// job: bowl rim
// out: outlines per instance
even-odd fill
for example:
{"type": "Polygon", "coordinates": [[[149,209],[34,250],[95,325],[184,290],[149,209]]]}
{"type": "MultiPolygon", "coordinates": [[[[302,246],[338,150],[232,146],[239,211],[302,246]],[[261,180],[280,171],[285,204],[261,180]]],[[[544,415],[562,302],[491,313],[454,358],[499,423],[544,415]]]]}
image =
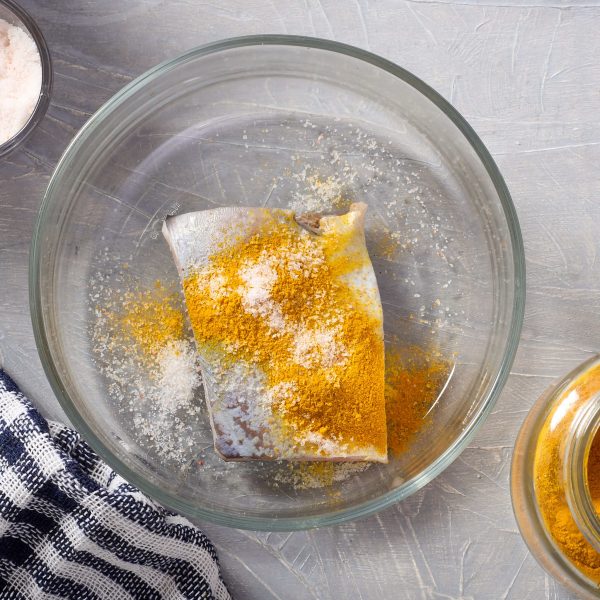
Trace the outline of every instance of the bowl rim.
{"type": "Polygon", "coordinates": [[[20,22],[35,42],[41,62],[42,76],[40,91],[35,107],[25,123],[11,138],[0,144],[0,157],[4,157],[21,145],[29,136],[43,118],[49,106],[53,83],[53,71],[51,55],[46,41],[38,25],[29,13],[13,0],[0,0],[0,5],[8,9],[20,22]]]}
{"type": "Polygon", "coordinates": [[[30,255],[29,274],[30,307],[35,339],[41,361],[52,388],[67,416],[102,459],[127,480],[164,505],[192,519],[206,520],[220,525],[258,531],[291,531],[331,525],[368,516],[408,497],[431,481],[451,464],[466,446],[492,409],[507,379],[517,350],[524,316],[525,296],[525,263],[523,242],[518,219],[507,185],[489,152],[473,129],[454,107],[432,88],[408,71],[392,62],[368,51],[336,41],[313,37],[269,34],[229,38],[197,47],[150,69],[120,90],[91,117],[66,148],[56,167],[43,198],[34,231],[30,255]],[[157,486],[136,473],[118,458],[98,439],[77,410],[64,388],[53,360],[45,331],[38,274],[41,264],[41,234],[57,180],[68,165],[69,160],[103,118],[132,94],[166,71],[174,68],[189,60],[222,51],[242,47],[263,45],[301,46],[338,53],[366,62],[399,78],[414,88],[445,113],[468,141],[486,170],[497,193],[507,222],[513,258],[514,277],[513,302],[510,324],[499,370],[492,378],[487,395],[469,424],[443,453],[422,472],[400,486],[378,497],[349,508],[335,509],[323,514],[300,517],[261,517],[224,513],[208,508],[193,506],[170,494],[166,494],[157,486]]]}

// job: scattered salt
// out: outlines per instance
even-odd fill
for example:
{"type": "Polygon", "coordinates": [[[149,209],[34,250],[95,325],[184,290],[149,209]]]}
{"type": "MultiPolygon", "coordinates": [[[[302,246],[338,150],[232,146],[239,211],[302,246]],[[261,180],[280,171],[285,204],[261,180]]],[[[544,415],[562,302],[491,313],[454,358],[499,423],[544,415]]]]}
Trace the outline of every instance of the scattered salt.
{"type": "MultiPolygon", "coordinates": [[[[324,179],[317,174],[310,174],[307,168],[292,176],[298,184],[304,184],[304,188],[293,193],[293,199],[288,208],[297,212],[328,212],[335,208],[342,208],[349,203],[346,199],[346,190],[353,180],[356,174],[352,173],[344,177],[332,175],[324,179]]],[[[339,154],[333,158],[336,163],[339,159],[339,154]]]]}
{"type": "Polygon", "coordinates": [[[186,340],[178,340],[167,344],[159,351],[157,359],[158,374],[157,383],[157,394],[160,406],[165,411],[178,409],[185,406],[193,400],[194,390],[200,385],[201,381],[196,362],[196,353],[193,344],[186,340]]]}
{"type": "Polygon", "coordinates": [[[154,354],[144,353],[144,349],[132,345],[131,341],[122,329],[118,317],[123,308],[124,300],[137,289],[129,283],[124,283],[124,290],[103,285],[105,277],[98,272],[91,281],[90,299],[94,307],[93,312],[95,319],[92,326],[92,338],[95,360],[102,374],[107,380],[108,392],[117,409],[135,429],[136,435],[148,449],[152,449],[164,460],[183,466],[197,447],[198,440],[189,434],[189,428],[200,422],[205,412],[204,404],[197,399],[202,382],[197,354],[191,334],[181,339],[170,339],[154,354]]]}
{"type": "Polygon", "coordinates": [[[308,368],[312,368],[316,366],[328,368],[338,365],[344,365],[349,355],[347,349],[336,339],[339,335],[338,328],[327,328],[321,327],[315,330],[306,329],[297,333],[295,337],[294,359],[296,363],[303,365],[308,368]]]}
{"type": "Polygon", "coordinates": [[[254,315],[266,318],[269,327],[277,331],[284,329],[285,323],[281,310],[273,300],[271,296],[271,290],[277,279],[277,273],[268,259],[248,266],[240,271],[239,275],[246,285],[237,290],[242,299],[242,304],[245,310],[254,315]]]}

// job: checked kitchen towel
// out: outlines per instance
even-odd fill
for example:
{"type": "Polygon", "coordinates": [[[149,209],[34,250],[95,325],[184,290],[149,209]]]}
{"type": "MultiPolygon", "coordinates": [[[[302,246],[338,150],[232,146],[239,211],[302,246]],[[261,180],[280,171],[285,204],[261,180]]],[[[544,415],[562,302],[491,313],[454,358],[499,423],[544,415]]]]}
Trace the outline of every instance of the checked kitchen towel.
{"type": "Polygon", "coordinates": [[[24,600],[70,598],[79,600],[98,599],[211,599],[220,600],[230,598],[220,574],[216,553],[210,541],[187,520],[162,508],[125,481],[100,460],[78,433],[62,425],[46,421],[19,391],[13,381],[0,369],[0,599],[24,600]]]}

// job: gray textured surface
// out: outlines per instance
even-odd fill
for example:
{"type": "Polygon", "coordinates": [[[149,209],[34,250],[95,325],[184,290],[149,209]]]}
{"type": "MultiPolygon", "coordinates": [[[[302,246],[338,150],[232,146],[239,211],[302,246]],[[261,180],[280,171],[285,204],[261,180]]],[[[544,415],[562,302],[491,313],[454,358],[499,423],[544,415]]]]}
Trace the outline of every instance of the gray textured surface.
{"type": "Polygon", "coordinates": [[[394,60],[431,84],[458,108],[479,133],[498,162],[513,195],[524,233],[528,273],[528,303],[521,345],[509,382],[490,418],[461,457],[438,479],[408,500],[366,520],[332,528],[291,534],[253,534],[206,524],[205,529],[219,549],[227,581],[237,600],[372,598],[441,599],[566,599],[570,597],[537,566],[518,534],[511,510],[508,484],[512,443],[525,413],[548,383],[600,349],[600,197],[600,124],[599,1],[538,3],[533,0],[457,0],[291,0],[287,1],[107,0],[100,2],[22,0],[44,30],[54,58],[55,90],[48,115],[23,149],[0,161],[0,350],[6,369],[52,418],[62,414],[45,379],[34,344],[28,311],[27,266],[29,242],[40,198],[61,152],[87,117],[124,84],[154,64],[198,44],[230,36],[263,32],[315,35],[352,43],[394,60]]]}

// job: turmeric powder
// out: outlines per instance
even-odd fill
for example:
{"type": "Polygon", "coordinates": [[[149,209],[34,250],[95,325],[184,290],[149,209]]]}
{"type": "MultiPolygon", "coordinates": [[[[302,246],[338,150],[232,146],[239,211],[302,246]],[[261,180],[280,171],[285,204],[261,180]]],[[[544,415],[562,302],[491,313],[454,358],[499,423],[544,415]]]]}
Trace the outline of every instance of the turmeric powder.
{"type": "MultiPolygon", "coordinates": [[[[398,456],[407,451],[416,436],[430,421],[432,408],[446,384],[451,371],[451,364],[438,350],[421,348],[416,346],[403,347],[399,341],[394,340],[394,345],[390,350],[386,350],[385,363],[385,391],[388,449],[392,456],[398,456]]],[[[328,487],[368,468],[370,464],[361,462],[343,463],[288,462],[285,468],[275,473],[276,483],[286,483],[297,489],[320,488],[328,487]]]]}
{"type": "Polygon", "coordinates": [[[177,307],[176,295],[167,292],[158,280],[153,289],[139,292],[128,292],[124,297],[120,319],[122,327],[143,352],[152,355],[159,351],[167,342],[183,338],[184,322],[182,313],[177,307]]]}
{"type": "Polygon", "coordinates": [[[249,363],[258,365],[264,374],[274,417],[270,427],[279,426],[280,445],[292,443],[292,452],[300,446],[316,456],[327,456],[332,443],[350,454],[359,453],[368,446],[379,456],[387,456],[386,422],[384,396],[384,358],[381,316],[374,307],[374,299],[349,284],[350,278],[370,263],[363,240],[357,239],[356,228],[349,227],[351,214],[336,217],[335,225],[323,218],[318,236],[299,229],[292,216],[285,217],[283,211],[270,220],[267,216],[258,233],[232,243],[225,244],[209,258],[208,264],[192,271],[182,280],[188,312],[197,342],[205,353],[217,352],[225,364],[249,363]]]}
{"type": "Polygon", "coordinates": [[[451,366],[437,351],[429,351],[416,347],[412,347],[400,353],[396,348],[386,353],[385,393],[388,436],[388,448],[395,457],[406,451],[411,441],[427,422],[430,411],[447,381],[451,366]]]}
{"type": "MultiPolygon", "coordinates": [[[[579,571],[596,583],[600,584],[600,555],[584,537],[573,517],[566,498],[562,470],[563,462],[561,456],[564,451],[564,445],[575,414],[594,394],[600,392],[600,364],[590,370],[582,374],[566,387],[545,421],[539,434],[534,460],[534,487],[540,513],[547,530],[558,548],[579,571]]],[[[592,445],[587,464],[587,478],[589,491],[596,510],[600,515],[600,437],[597,436],[592,445]]]]}
{"type": "MultiPolygon", "coordinates": [[[[147,365],[155,360],[166,344],[184,339],[185,323],[178,295],[165,289],[161,281],[156,281],[153,289],[132,289],[123,294],[119,299],[96,309],[102,317],[105,330],[102,334],[106,339],[102,346],[117,346],[121,348],[130,348],[131,352],[136,354],[141,363],[147,365]]],[[[95,339],[100,335],[96,332],[95,339]]]]}

